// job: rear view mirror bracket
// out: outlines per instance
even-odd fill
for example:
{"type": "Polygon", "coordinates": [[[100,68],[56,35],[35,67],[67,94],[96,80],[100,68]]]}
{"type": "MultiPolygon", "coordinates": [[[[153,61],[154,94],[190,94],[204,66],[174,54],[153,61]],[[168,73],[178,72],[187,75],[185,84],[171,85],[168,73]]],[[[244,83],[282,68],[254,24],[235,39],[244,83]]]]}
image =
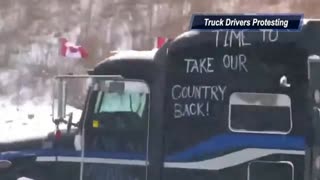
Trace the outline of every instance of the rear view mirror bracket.
{"type": "Polygon", "coordinates": [[[72,112],[68,114],[69,116],[67,127],[67,132],[70,133],[71,127],[72,125],[75,126],[72,122],[73,117],[73,113],[72,112]]]}

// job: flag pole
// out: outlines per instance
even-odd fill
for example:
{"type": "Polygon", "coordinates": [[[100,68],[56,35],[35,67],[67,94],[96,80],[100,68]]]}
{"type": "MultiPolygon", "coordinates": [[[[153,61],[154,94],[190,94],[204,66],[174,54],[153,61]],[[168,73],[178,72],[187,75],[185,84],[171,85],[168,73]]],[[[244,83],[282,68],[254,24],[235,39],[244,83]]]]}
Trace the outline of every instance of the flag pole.
{"type": "Polygon", "coordinates": [[[150,0],[149,3],[149,33],[148,31],[149,35],[149,38],[153,40],[153,42],[155,41],[152,35],[153,35],[153,31],[152,33],[153,27],[152,29],[153,21],[153,14],[154,16],[153,11],[153,6],[154,2],[150,0]]]}
{"type": "Polygon", "coordinates": [[[19,113],[20,105],[20,98],[21,84],[21,73],[19,70],[19,78],[17,84],[18,93],[17,94],[17,107],[16,108],[18,109],[16,109],[19,113]]]}
{"type": "MultiPolygon", "coordinates": [[[[19,108],[20,104],[20,98],[21,84],[21,80],[22,76],[20,75],[22,75],[21,71],[19,71],[17,84],[17,88],[18,92],[17,95],[17,105],[16,109],[19,113],[20,106],[19,108]]],[[[22,54],[20,52],[20,48],[19,50],[19,54],[22,54]]]]}
{"type": "Polygon", "coordinates": [[[59,60],[56,65],[57,69],[56,74],[59,75],[60,75],[60,62],[63,62],[62,50],[63,44],[63,39],[61,36],[59,39],[59,48],[58,59],[60,59],[61,57],[62,61],[59,60]]]}

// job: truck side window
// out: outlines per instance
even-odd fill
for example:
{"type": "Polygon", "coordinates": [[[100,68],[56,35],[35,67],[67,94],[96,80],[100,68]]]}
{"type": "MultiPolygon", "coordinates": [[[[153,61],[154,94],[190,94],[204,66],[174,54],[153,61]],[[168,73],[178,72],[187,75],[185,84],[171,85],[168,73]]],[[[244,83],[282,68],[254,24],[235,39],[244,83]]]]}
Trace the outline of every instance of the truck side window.
{"type": "Polygon", "coordinates": [[[292,122],[292,118],[291,101],[290,97],[284,94],[253,93],[243,93],[237,92],[230,95],[229,110],[229,127],[231,131],[236,132],[244,132],[265,133],[288,134],[291,130],[293,125],[292,122]]]}

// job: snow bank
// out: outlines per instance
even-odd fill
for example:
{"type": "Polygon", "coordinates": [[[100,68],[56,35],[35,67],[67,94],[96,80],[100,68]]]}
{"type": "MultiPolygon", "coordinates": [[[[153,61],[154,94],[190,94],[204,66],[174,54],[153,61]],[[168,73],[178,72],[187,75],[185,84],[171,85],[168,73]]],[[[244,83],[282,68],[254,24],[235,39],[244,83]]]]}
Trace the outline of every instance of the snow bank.
{"type": "MultiPolygon", "coordinates": [[[[35,105],[33,102],[29,101],[18,107],[10,103],[10,99],[0,98],[0,143],[20,141],[36,138],[46,137],[49,133],[55,131],[55,126],[52,120],[52,105],[49,103],[44,103],[35,105]]],[[[67,105],[67,113],[73,112],[73,122],[78,122],[80,118],[81,114],[81,110],[75,108],[67,105]]],[[[62,124],[59,129],[66,129],[67,125],[62,124]]]]}

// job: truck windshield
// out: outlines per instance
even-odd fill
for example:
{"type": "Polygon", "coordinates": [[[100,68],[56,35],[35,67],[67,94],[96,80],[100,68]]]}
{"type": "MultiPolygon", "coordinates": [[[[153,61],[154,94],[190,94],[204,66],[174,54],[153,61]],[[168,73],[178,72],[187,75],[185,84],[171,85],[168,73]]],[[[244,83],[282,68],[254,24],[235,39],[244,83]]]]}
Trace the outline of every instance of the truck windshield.
{"type": "Polygon", "coordinates": [[[103,83],[99,83],[99,89],[97,93],[97,98],[95,102],[95,107],[94,112],[93,121],[98,121],[101,128],[113,130],[132,130],[145,129],[145,127],[148,117],[149,110],[148,106],[149,96],[149,91],[148,87],[145,83],[141,82],[129,81],[118,82],[110,81],[104,81],[103,83]]]}
{"type": "Polygon", "coordinates": [[[95,111],[95,113],[112,112],[133,112],[137,113],[141,118],[145,109],[146,99],[146,93],[140,92],[133,92],[127,91],[122,94],[116,93],[111,93],[99,92],[98,95],[95,111]]]}

